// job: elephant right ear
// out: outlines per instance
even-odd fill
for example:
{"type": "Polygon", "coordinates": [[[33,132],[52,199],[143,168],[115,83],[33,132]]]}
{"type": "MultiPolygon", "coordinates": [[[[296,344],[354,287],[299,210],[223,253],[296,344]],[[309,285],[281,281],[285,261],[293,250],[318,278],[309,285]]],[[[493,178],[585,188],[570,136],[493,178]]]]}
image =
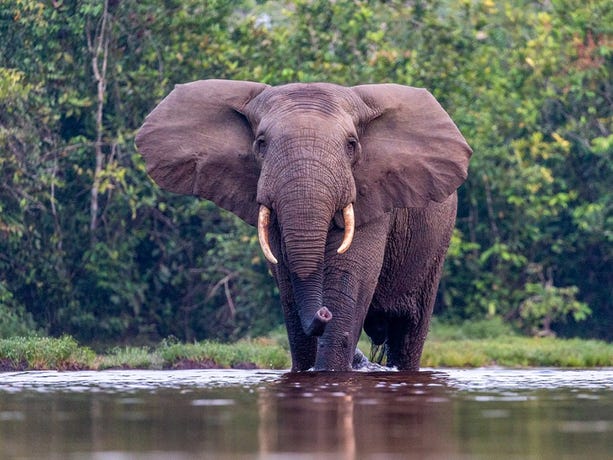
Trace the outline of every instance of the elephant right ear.
{"type": "Polygon", "coordinates": [[[249,101],[266,89],[268,85],[253,82],[221,80],[203,80],[177,86],[146,118],[135,139],[136,147],[144,157],[149,175],[164,189],[181,194],[198,196],[212,201],[221,207],[232,212],[251,225],[256,225],[258,212],[256,199],[259,168],[251,152],[254,135],[248,120],[241,112],[249,101]]]}
{"type": "Polygon", "coordinates": [[[365,222],[395,208],[424,207],[431,201],[443,202],[465,181],[472,150],[450,117],[431,94],[427,90],[392,84],[374,84],[352,87],[354,91],[371,110],[373,115],[366,118],[360,141],[362,145],[362,159],[353,170],[358,192],[356,200],[356,214],[365,222]]]}

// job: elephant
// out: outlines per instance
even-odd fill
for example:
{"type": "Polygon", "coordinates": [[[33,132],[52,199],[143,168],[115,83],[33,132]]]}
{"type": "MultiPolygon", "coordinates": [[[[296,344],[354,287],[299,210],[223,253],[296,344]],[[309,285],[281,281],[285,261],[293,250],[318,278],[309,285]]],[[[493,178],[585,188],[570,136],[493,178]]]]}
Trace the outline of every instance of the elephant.
{"type": "Polygon", "coordinates": [[[385,346],[388,366],[404,370],[418,370],[444,262],[455,223],[457,208],[457,189],[466,179],[472,150],[446,111],[427,90],[396,84],[369,84],[347,87],[329,83],[292,83],[276,86],[255,82],[211,79],[177,85],[146,118],[134,141],[145,161],[148,173],[159,186],[172,192],[204,198],[233,213],[258,230],[258,238],[272,274],[278,286],[290,347],[293,373],[308,370],[351,371],[362,328],[375,344],[385,346]]]}

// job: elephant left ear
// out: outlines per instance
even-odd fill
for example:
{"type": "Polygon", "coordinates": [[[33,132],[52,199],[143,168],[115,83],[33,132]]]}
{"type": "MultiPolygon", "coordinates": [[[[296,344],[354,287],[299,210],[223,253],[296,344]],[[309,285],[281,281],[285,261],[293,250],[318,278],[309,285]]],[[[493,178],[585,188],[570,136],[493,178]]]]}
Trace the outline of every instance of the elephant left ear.
{"type": "Polygon", "coordinates": [[[362,151],[361,159],[353,169],[357,189],[356,206],[356,219],[363,223],[395,208],[424,207],[431,201],[441,202],[448,198],[467,178],[468,165],[472,150],[448,114],[427,90],[394,84],[360,85],[352,89],[372,111],[368,119],[362,121],[360,140],[362,151]]]}

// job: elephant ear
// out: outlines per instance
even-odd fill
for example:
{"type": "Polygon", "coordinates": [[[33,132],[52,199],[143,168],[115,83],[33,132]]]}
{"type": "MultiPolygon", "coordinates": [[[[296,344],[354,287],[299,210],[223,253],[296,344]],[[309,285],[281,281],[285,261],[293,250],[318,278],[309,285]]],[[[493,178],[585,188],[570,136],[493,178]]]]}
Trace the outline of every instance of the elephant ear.
{"type": "Polygon", "coordinates": [[[353,169],[357,188],[356,207],[356,219],[363,223],[395,208],[424,207],[431,201],[442,202],[453,193],[466,179],[468,164],[472,151],[452,120],[432,95],[427,90],[392,84],[360,85],[352,88],[373,112],[364,122],[360,139],[362,150],[361,159],[353,169]]]}
{"type": "Polygon", "coordinates": [[[197,196],[210,200],[237,215],[251,225],[256,225],[258,209],[256,198],[259,169],[251,152],[253,137],[251,126],[241,111],[248,102],[269,86],[253,82],[218,80],[203,80],[177,86],[146,118],[136,137],[137,148],[144,157],[149,175],[163,188],[176,193],[197,196]]]}

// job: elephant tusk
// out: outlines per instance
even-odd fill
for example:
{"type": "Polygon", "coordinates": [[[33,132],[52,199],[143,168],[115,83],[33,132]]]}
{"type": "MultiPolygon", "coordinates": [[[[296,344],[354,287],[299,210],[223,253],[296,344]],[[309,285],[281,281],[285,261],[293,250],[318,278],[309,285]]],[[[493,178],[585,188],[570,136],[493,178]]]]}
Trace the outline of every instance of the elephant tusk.
{"type": "Polygon", "coordinates": [[[269,230],[270,218],[271,210],[264,205],[261,205],[259,210],[258,221],[258,236],[259,242],[265,257],[269,262],[277,265],[278,261],[273,254],[270,248],[269,241],[269,230]]]}
{"type": "Polygon", "coordinates": [[[354,213],[353,206],[350,202],[343,210],[343,213],[345,228],[343,240],[340,246],[337,250],[337,253],[342,254],[348,250],[352,242],[354,234],[355,228],[355,218],[354,213]]]}

